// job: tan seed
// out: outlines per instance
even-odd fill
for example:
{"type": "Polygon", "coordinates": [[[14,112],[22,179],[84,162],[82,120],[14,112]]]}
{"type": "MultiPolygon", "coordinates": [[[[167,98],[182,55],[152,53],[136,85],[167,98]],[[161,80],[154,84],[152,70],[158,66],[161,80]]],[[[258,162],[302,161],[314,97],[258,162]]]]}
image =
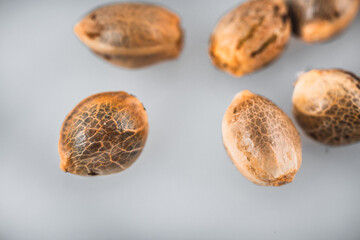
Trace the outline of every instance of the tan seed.
{"type": "Polygon", "coordinates": [[[229,73],[235,76],[242,76],[253,72],[267,65],[281,54],[288,42],[291,32],[291,25],[286,6],[283,0],[250,0],[233,9],[221,19],[214,30],[210,39],[209,51],[213,64],[220,69],[229,73]]]}
{"type": "Polygon", "coordinates": [[[287,0],[290,15],[292,19],[294,33],[300,37],[304,41],[310,43],[326,41],[337,35],[350,25],[354,19],[358,11],[360,0],[287,0]]]}
{"type": "Polygon", "coordinates": [[[176,58],[180,54],[183,43],[183,34],[180,24],[180,20],[177,15],[162,7],[150,4],[140,3],[119,3],[101,7],[91,12],[75,26],[74,30],[79,39],[89,47],[95,53],[106,60],[116,65],[128,68],[137,68],[151,65],[164,60],[176,58]]]}
{"type": "Polygon", "coordinates": [[[303,130],[314,139],[325,144],[334,145],[342,145],[349,144],[360,141],[360,79],[352,73],[337,69],[331,69],[327,70],[312,70],[301,75],[296,82],[292,100],[293,102],[293,113],[295,118],[303,130]]]}
{"type": "Polygon", "coordinates": [[[236,95],[231,104],[228,108],[223,119],[222,126],[223,142],[228,154],[239,171],[249,180],[257,184],[267,186],[279,186],[293,181],[293,179],[300,167],[302,159],[301,146],[301,140],[298,132],[291,120],[284,112],[268,99],[245,90],[236,95]]]}

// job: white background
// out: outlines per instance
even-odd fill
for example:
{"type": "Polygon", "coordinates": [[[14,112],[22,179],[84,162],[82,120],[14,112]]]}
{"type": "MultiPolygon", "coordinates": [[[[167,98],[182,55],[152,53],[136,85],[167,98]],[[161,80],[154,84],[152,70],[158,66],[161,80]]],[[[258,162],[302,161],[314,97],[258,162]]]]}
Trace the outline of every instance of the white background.
{"type": "Polygon", "coordinates": [[[215,69],[210,62],[207,52],[209,36],[220,17],[240,2],[233,0],[200,0],[196,1],[156,0],[152,2],[163,4],[180,15],[186,35],[184,49],[179,59],[138,70],[126,70],[110,65],[92,54],[75,36],[72,29],[75,23],[91,9],[108,2],[97,0],[78,1],[68,0],[27,1],[0,1],[0,240],[23,239],[262,239],[360,239],[360,173],[359,144],[335,148],[326,147],[311,140],[301,132],[303,144],[303,164],[293,183],[280,187],[261,187],[250,182],[239,173],[228,157],[222,144],[221,121],[227,107],[236,93],[245,89],[269,98],[291,116],[291,97],[297,73],[313,68],[343,68],[360,75],[360,16],[343,35],[325,44],[307,45],[292,37],[288,48],[278,60],[264,70],[242,78],[236,78],[215,69]],[[80,177],[62,172],[59,168],[59,157],[57,149],[60,127],[67,113],[81,100],[96,92],[124,90],[137,96],[144,104],[148,112],[150,132],[144,151],[132,167],[122,173],[101,177],[80,177]]]}

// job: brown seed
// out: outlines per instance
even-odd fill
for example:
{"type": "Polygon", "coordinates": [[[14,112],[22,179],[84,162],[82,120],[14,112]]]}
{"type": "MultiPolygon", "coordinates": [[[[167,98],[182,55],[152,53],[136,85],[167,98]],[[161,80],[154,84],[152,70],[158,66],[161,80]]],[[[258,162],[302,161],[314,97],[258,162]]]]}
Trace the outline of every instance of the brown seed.
{"type": "Polygon", "coordinates": [[[256,184],[268,186],[279,186],[291,182],[295,176],[300,167],[302,159],[301,154],[301,140],[298,132],[291,120],[282,110],[269,100],[245,90],[236,95],[231,104],[228,108],[223,119],[222,126],[223,141],[228,154],[239,171],[249,180],[256,184]]]}
{"type": "Polygon", "coordinates": [[[263,67],[280,55],[287,44],[291,33],[291,25],[286,6],[283,0],[252,0],[242,4],[231,11],[220,20],[215,29],[210,39],[209,51],[213,64],[219,68],[235,76],[243,76],[259,69],[263,67]]]}
{"type": "Polygon", "coordinates": [[[166,9],[162,7],[150,4],[140,3],[120,3],[101,7],[93,11],[89,14],[75,26],[74,30],[79,39],[89,47],[94,52],[106,60],[116,65],[129,68],[137,68],[151,65],[164,60],[175,58],[180,54],[183,42],[183,35],[178,16],[166,9]]]}
{"type": "Polygon", "coordinates": [[[325,41],[335,36],[345,29],[354,19],[358,11],[360,0],[287,0],[290,15],[292,19],[293,29],[294,33],[300,37],[304,41],[309,43],[325,41]]]}
{"type": "Polygon", "coordinates": [[[59,149],[61,160],[60,167],[63,171],[85,176],[104,175],[119,172],[128,168],[139,156],[145,144],[148,132],[148,124],[146,112],[141,102],[134,96],[130,95],[125,92],[106,92],[93,95],[80,102],[68,115],[64,121],[60,132],[59,149]]]}
{"type": "Polygon", "coordinates": [[[293,102],[293,113],[298,123],[305,132],[314,139],[325,144],[334,145],[343,145],[353,143],[360,140],[360,79],[353,74],[342,70],[334,69],[328,70],[312,70],[301,75],[296,82],[292,100],[293,102]]]}

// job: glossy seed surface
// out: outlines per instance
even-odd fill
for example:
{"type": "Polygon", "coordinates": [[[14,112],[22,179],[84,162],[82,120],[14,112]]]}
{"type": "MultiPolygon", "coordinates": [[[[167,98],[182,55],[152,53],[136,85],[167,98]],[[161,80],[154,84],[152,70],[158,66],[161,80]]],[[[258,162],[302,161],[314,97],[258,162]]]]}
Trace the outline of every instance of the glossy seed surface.
{"type": "Polygon", "coordinates": [[[93,95],[85,99],[76,106],[68,115],[63,123],[60,134],[59,147],[59,151],[61,159],[60,167],[63,171],[85,176],[104,175],[119,172],[130,167],[140,154],[145,144],[148,132],[148,124],[146,112],[141,102],[135,97],[124,92],[106,92],[93,95]]]}

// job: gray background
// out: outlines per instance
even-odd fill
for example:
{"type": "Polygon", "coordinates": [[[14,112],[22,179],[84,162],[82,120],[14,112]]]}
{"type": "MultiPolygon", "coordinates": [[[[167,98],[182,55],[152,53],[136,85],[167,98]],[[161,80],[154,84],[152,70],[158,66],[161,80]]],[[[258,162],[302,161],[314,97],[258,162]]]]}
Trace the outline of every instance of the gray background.
{"type": "Polygon", "coordinates": [[[179,59],[136,71],[125,70],[111,65],[94,56],[72,33],[73,26],[86,12],[108,1],[36,0],[30,1],[0,1],[0,239],[269,239],[360,239],[360,175],[359,144],[338,148],[330,148],[312,141],[301,132],[303,143],[303,164],[293,183],[278,188],[257,186],[245,179],[232,164],[222,145],[221,123],[224,112],[237,92],[246,89],[267,97],[291,115],[291,97],[296,74],[304,69],[338,67],[360,74],[360,18],[341,36],[325,44],[307,45],[294,38],[280,59],[266,69],[249,76],[238,79],[217,70],[211,65],[207,52],[209,35],[220,17],[239,2],[234,0],[203,0],[199,1],[157,0],[152,1],[165,5],[180,15],[186,32],[185,47],[179,59]],[[110,176],[86,178],[64,173],[59,168],[59,157],[57,149],[60,126],[67,113],[81,100],[96,92],[124,90],[137,96],[144,104],[148,112],[150,131],[147,144],[140,158],[126,171],[110,176]]]}

